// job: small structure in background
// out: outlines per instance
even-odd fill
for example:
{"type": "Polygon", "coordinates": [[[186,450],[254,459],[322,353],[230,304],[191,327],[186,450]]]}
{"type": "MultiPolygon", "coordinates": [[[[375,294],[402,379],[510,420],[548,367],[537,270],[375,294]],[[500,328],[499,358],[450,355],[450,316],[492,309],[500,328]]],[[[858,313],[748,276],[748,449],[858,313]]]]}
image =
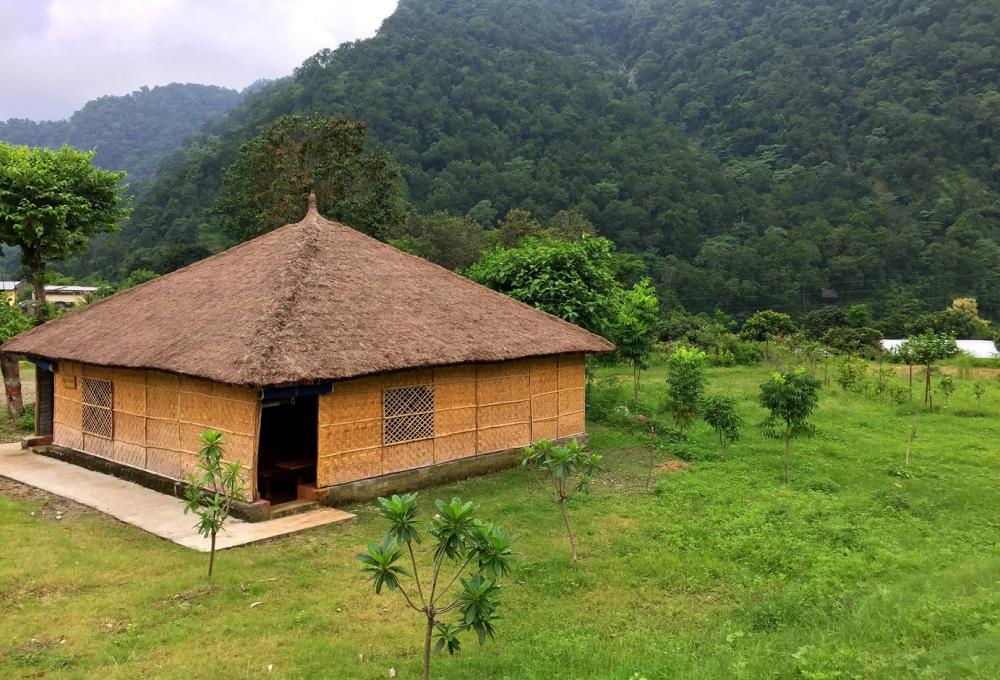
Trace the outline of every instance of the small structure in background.
{"type": "Polygon", "coordinates": [[[54,437],[50,453],[118,473],[124,468],[132,479],[170,490],[196,465],[201,433],[208,427],[225,433],[227,461],[240,461],[248,476],[245,500],[259,503],[241,510],[249,520],[273,516],[271,504],[352,501],[480,473],[516,463],[519,450],[542,439],[564,441],[585,435],[584,354],[614,350],[608,340],[320,216],[313,200],[305,218],[175,272],[128,289],[14,337],[0,350],[25,355],[38,365],[39,395],[54,393],[52,419],[37,426],[54,437]]]}
{"type": "MultiPolygon", "coordinates": [[[[1000,357],[1000,352],[993,341],[989,340],[955,340],[960,351],[976,358],[991,358],[1000,357]]],[[[887,351],[895,349],[903,343],[906,339],[884,339],[882,342],[883,349],[887,351]]]]}
{"type": "Polygon", "coordinates": [[[839,295],[835,289],[827,287],[821,288],[821,303],[828,305],[836,305],[839,301],[839,295]]]}
{"type": "Polygon", "coordinates": [[[9,304],[13,305],[16,301],[17,291],[21,281],[0,281],[0,292],[6,299],[9,304]]]}
{"type": "MultiPolygon", "coordinates": [[[[72,308],[86,301],[87,297],[96,293],[99,288],[91,286],[46,284],[45,289],[46,303],[64,309],[72,308]]],[[[22,290],[31,291],[28,306],[34,306],[34,291],[30,281],[25,280],[15,283],[15,296],[20,294],[22,290]]]]}

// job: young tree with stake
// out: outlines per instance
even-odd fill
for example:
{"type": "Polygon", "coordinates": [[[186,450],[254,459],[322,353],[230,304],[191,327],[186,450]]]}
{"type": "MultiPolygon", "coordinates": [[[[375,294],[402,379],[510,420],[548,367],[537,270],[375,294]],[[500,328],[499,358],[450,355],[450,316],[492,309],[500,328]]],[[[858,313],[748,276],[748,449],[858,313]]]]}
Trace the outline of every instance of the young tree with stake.
{"type": "Polygon", "coordinates": [[[245,485],[240,462],[225,463],[223,459],[224,453],[224,434],[214,430],[205,430],[200,436],[203,445],[198,454],[198,472],[189,472],[187,480],[188,486],[185,493],[185,513],[192,512],[199,518],[195,527],[201,535],[211,539],[208,575],[210,579],[213,572],[217,535],[222,529],[229,516],[233,502],[242,497],[245,485]]]}
{"type": "Polygon", "coordinates": [[[959,352],[955,338],[949,335],[929,332],[908,337],[900,347],[900,354],[913,358],[909,359],[925,366],[925,385],[924,402],[929,412],[933,410],[931,383],[932,366],[936,361],[954,356],[959,352]]]}
{"type": "Polygon", "coordinates": [[[521,460],[522,466],[528,467],[535,475],[538,482],[550,489],[553,500],[559,508],[565,527],[571,550],[571,560],[574,565],[577,561],[576,542],[566,508],[566,502],[578,493],[587,490],[592,479],[603,471],[603,457],[588,451],[578,442],[574,440],[562,445],[555,445],[547,440],[542,440],[534,445],[525,448],[521,460]]]}
{"type": "Polygon", "coordinates": [[[790,441],[794,438],[811,436],[815,428],[808,420],[818,403],[819,380],[802,369],[778,373],[774,373],[771,378],[760,386],[760,404],[769,411],[769,415],[759,426],[768,438],[781,439],[784,443],[784,481],[788,483],[789,475],[790,441]]]}
{"type": "Polygon", "coordinates": [[[481,521],[474,516],[475,506],[456,497],[447,503],[438,499],[428,532],[433,539],[433,560],[429,571],[422,574],[414,547],[421,544],[422,537],[417,516],[417,493],[378,499],[380,515],[390,523],[381,543],[369,543],[367,551],[356,556],[379,594],[384,586],[390,591],[399,591],[408,607],[423,615],[425,621],[423,653],[423,679],[429,679],[432,642],[436,637],[436,650],[455,654],[462,647],[458,635],[469,630],[476,631],[480,645],[488,638],[493,639],[500,592],[497,580],[509,574],[514,554],[511,546],[514,539],[494,524],[481,521]],[[458,623],[446,623],[440,619],[454,610],[458,610],[458,623]],[[401,565],[408,558],[412,572],[401,565]],[[404,585],[405,578],[412,579],[412,583],[404,585]]]}

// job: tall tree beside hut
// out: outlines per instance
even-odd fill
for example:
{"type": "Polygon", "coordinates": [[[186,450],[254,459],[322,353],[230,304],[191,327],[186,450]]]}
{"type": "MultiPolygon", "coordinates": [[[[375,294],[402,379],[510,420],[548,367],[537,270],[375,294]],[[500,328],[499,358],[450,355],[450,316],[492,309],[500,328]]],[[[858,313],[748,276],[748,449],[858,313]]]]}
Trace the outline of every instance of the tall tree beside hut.
{"type": "Polygon", "coordinates": [[[316,192],[320,213],[375,237],[384,238],[406,224],[408,209],[402,192],[403,182],[398,168],[384,151],[366,152],[366,123],[341,117],[317,116],[283,116],[241,147],[238,159],[224,174],[222,190],[213,207],[226,229],[239,240],[247,240],[301,219],[310,190],[316,192]]]}
{"type": "Polygon", "coordinates": [[[128,212],[120,193],[119,183],[125,176],[125,172],[111,172],[97,168],[91,163],[95,152],[81,152],[66,146],[58,150],[0,144],[0,243],[20,248],[23,265],[29,270],[34,288],[36,321],[41,322],[46,319],[45,278],[47,265],[85,251],[90,238],[97,234],[116,230],[119,222],[128,212]]]}
{"type": "MultiPolygon", "coordinates": [[[[23,413],[23,405],[19,375],[19,357],[15,354],[5,352],[0,354],[0,370],[3,376],[8,414],[14,419],[19,419],[23,413]]],[[[31,320],[15,305],[5,299],[1,299],[0,304],[0,344],[31,327],[31,320]]]]}
{"type": "Polygon", "coordinates": [[[613,245],[608,239],[584,235],[577,241],[571,242],[549,238],[524,237],[517,247],[497,247],[484,253],[465,273],[470,279],[598,334],[608,333],[613,301],[623,288],[614,275],[613,245]]]}

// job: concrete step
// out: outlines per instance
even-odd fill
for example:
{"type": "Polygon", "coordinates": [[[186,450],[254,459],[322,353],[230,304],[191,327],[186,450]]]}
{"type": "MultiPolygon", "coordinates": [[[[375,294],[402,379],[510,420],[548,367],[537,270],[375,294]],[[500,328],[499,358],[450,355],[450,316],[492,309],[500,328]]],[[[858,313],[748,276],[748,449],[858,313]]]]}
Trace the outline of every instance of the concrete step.
{"type": "Polygon", "coordinates": [[[316,501],[310,500],[299,499],[297,500],[270,506],[270,519],[274,519],[302,513],[318,508],[319,504],[316,501]]]}

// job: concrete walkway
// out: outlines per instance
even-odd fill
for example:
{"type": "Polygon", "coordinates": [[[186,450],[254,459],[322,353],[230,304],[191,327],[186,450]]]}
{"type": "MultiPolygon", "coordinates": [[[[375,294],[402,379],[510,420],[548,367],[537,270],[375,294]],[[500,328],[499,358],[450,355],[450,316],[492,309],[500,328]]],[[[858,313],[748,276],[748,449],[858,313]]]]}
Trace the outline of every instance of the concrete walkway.
{"type": "MultiPolygon", "coordinates": [[[[64,497],[107,514],[119,520],[176,543],[201,552],[209,551],[209,540],[198,535],[193,528],[196,518],[190,514],[184,514],[181,500],[120,479],[21,449],[19,443],[0,444],[0,476],[64,497]]],[[[217,549],[226,549],[329,524],[345,522],[354,518],[353,514],[330,508],[322,508],[263,522],[249,523],[232,517],[228,520],[222,533],[217,536],[217,549]]]]}

